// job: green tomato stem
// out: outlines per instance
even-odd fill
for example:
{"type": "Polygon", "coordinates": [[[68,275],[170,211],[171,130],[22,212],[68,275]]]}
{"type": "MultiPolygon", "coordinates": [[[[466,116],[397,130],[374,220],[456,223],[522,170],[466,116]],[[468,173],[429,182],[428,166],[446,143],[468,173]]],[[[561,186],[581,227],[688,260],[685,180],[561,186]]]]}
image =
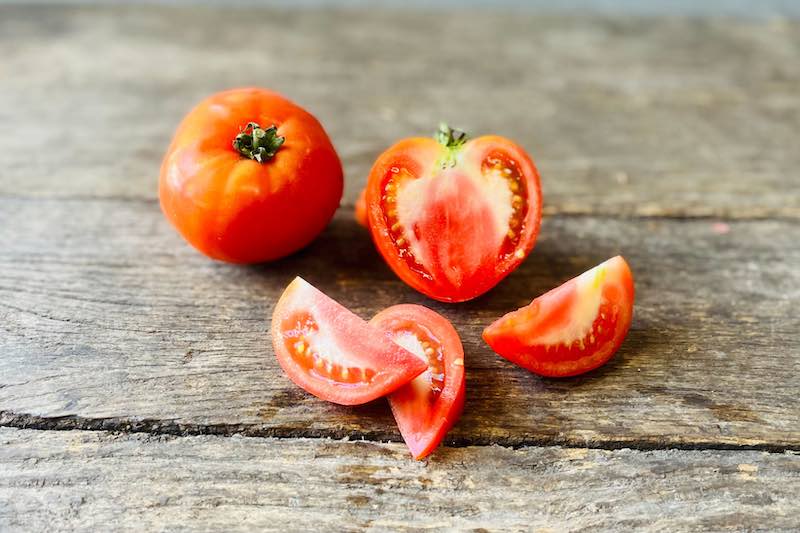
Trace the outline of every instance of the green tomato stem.
{"type": "Polygon", "coordinates": [[[457,162],[457,155],[469,139],[468,135],[465,132],[449,127],[445,122],[440,123],[438,131],[435,133],[434,138],[447,149],[445,155],[438,161],[442,169],[455,166],[457,162]]]}
{"type": "Polygon", "coordinates": [[[260,125],[254,122],[249,122],[233,141],[233,148],[244,157],[251,159],[263,164],[273,158],[285,141],[285,137],[277,136],[277,126],[273,125],[266,129],[262,129],[260,125]]]}

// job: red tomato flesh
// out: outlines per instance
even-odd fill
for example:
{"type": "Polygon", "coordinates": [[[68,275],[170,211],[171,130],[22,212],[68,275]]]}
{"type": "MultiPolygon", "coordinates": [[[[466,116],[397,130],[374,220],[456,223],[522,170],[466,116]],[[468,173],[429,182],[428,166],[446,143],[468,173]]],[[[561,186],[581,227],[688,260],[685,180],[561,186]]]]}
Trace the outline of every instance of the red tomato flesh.
{"type": "Polygon", "coordinates": [[[426,364],[428,370],[389,396],[390,406],[404,440],[415,459],[420,459],[428,455],[436,448],[459,417],[463,408],[465,392],[465,377],[463,348],[458,334],[448,320],[430,309],[417,305],[404,304],[390,307],[380,312],[369,323],[387,332],[396,343],[413,353],[426,364]]]}
{"type": "Polygon", "coordinates": [[[533,248],[539,229],[541,213],[541,197],[538,173],[532,161],[522,148],[509,140],[498,136],[484,136],[468,141],[461,137],[454,141],[452,129],[448,140],[413,138],[401,141],[382,154],[373,166],[365,194],[368,224],[378,250],[397,275],[412,287],[432,298],[448,302],[466,301],[486,292],[517,267],[533,248]]]}
{"type": "Polygon", "coordinates": [[[297,385],[321,399],[344,405],[362,404],[388,394],[409,382],[428,368],[418,357],[390,341],[386,333],[372,326],[298,276],[285,290],[274,310],[271,329],[273,345],[279,363],[289,378],[297,385]]]}
{"type": "Polygon", "coordinates": [[[626,261],[621,256],[617,256],[533,300],[531,304],[500,318],[484,330],[483,338],[495,352],[507,359],[539,375],[551,377],[564,377],[578,375],[601,366],[609,360],[618,349],[628,332],[633,315],[634,285],[631,271],[626,261]]]}

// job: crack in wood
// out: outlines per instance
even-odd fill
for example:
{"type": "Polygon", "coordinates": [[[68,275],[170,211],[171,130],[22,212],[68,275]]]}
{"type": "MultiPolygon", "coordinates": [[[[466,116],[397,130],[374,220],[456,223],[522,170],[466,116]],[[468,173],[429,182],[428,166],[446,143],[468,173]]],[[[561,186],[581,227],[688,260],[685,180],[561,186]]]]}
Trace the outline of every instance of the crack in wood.
{"type": "MultiPolygon", "coordinates": [[[[165,419],[135,419],[120,417],[92,418],[71,415],[48,417],[0,410],[0,427],[49,431],[62,431],[83,430],[126,434],[139,433],[154,435],[185,436],[216,436],[225,437],[240,436],[262,438],[291,439],[304,438],[382,442],[396,440],[396,435],[383,431],[349,431],[345,430],[275,427],[267,427],[254,424],[210,424],[186,423],[165,419]]],[[[491,438],[479,436],[445,438],[443,445],[453,448],[488,446],[496,445],[513,449],[532,447],[560,446],[566,448],[609,450],[631,449],[641,451],[664,450],[685,450],[689,451],[722,450],[759,451],[770,453],[800,453],[800,448],[765,442],[756,442],[736,444],[709,441],[673,442],[668,443],[641,439],[605,439],[601,440],[562,438],[556,436],[491,438]]]]}

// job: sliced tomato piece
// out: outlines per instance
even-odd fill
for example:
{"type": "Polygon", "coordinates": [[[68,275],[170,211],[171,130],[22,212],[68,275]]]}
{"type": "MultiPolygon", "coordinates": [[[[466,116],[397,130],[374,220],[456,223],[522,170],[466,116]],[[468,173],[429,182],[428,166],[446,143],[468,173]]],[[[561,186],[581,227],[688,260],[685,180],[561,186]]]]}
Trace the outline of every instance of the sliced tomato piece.
{"type": "Polygon", "coordinates": [[[531,304],[500,318],[484,330],[483,338],[495,352],[507,359],[539,375],[553,377],[564,377],[578,375],[596,368],[607,362],[618,349],[626,336],[633,316],[634,288],[632,273],[626,261],[619,255],[572,279],[533,300],[531,304]]]}
{"type": "Polygon", "coordinates": [[[430,309],[417,305],[403,304],[390,307],[377,314],[369,323],[387,332],[396,343],[413,353],[427,366],[427,371],[389,396],[389,403],[403,438],[415,459],[420,459],[431,453],[438,445],[460,416],[464,405],[465,387],[464,354],[459,335],[448,320],[430,309]]]}
{"type": "Polygon", "coordinates": [[[538,172],[528,154],[516,143],[500,136],[483,136],[470,140],[462,133],[444,126],[436,138],[413,138],[402,140],[384,152],[371,169],[365,197],[369,228],[377,248],[387,263],[401,279],[418,291],[440,301],[457,302],[469,300],[489,290],[518,266],[533,248],[539,229],[541,214],[541,196],[538,172]]]}
{"type": "Polygon", "coordinates": [[[288,286],[277,303],[273,314],[271,330],[274,349],[279,363],[290,379],[297,385],[321,399],[344,405],[362,404],[388,394],[407,383],[427,369],[427,365],[416,356],[389,340],[387,333],[372,326],[298,276],[288,286]]]}

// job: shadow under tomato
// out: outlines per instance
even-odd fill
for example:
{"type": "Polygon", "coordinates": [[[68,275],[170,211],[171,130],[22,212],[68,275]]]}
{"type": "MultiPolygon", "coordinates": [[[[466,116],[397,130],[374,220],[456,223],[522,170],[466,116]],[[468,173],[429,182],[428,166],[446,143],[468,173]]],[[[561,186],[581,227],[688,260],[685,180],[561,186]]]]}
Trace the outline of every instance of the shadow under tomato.
{"type": "Polygon", "coordinates": [[[368,231],[353,220],[352,210],[340,209],[332,220],[319,236],[305,247],[291,255],[271,262],[247,266],[254,271],[270,275],[286,273],[325,281],[347,276],[356,279],[362,278],[366,272],[373,276],[378,275],[385,279],[393,276],[375,249],[368,231]]]}
{"type": "Polygon", "coordinates": [[[547,231],[552,225],[545,222],[543,232],[534,249],[518,268],[501,281],[492,289],[483,295],[461,305],[468,310],[491,310],[501,315],[528,304],[535,298],[577,276],[616,254],[614,250],[576,250],[567,242],[575,242],[579,240],[568,233],[569,227],[560,226],[551,233],[547,231]]]}
{"type": "MultiPolygon", "coordinates": [[[[634,361],[651,351],[651,346],[664,341],[636,315],[628,336],[619,351],[607,364],[584,375],[568,378],[542,378],[512,364],[490,350],[480,337],[483,328],[504,314],[527,304],[533,299],[619,253],[618,244],[608,237],[597,220],[563,217],[546,219],[537,246],[519,268],[487,293],[469,302],[449,304],[432,300],[408,287],[393,274],[375,248],[368,231],[356,223],[351,209],[340,209],[325,231],[303,250],[276,262],[246,267],[247,271],[269,282],[271,295],[298,274],[365,319],[388,306],[403,303],[417,303],[433,309],[452,321],[464,343],[467,366],[467,389],[464,414],[444,441],[460,445],[485,443],[512,444],[519,438],[532,435],[544,438],[557,434],[558,423],[572,419],[559,402],[579,390],[587,391],[604,379],[636,371],[634,361]],[[539,412],[543,427],[525,427],[531,417],[516,413],[522,406],[539,412]]],[[[335,427],[339,420],[343,427],[361,427],[366,436],[402,442],[385,398],[364,405],[351,407],[330,405],[323,408],[335,427]]]]}

